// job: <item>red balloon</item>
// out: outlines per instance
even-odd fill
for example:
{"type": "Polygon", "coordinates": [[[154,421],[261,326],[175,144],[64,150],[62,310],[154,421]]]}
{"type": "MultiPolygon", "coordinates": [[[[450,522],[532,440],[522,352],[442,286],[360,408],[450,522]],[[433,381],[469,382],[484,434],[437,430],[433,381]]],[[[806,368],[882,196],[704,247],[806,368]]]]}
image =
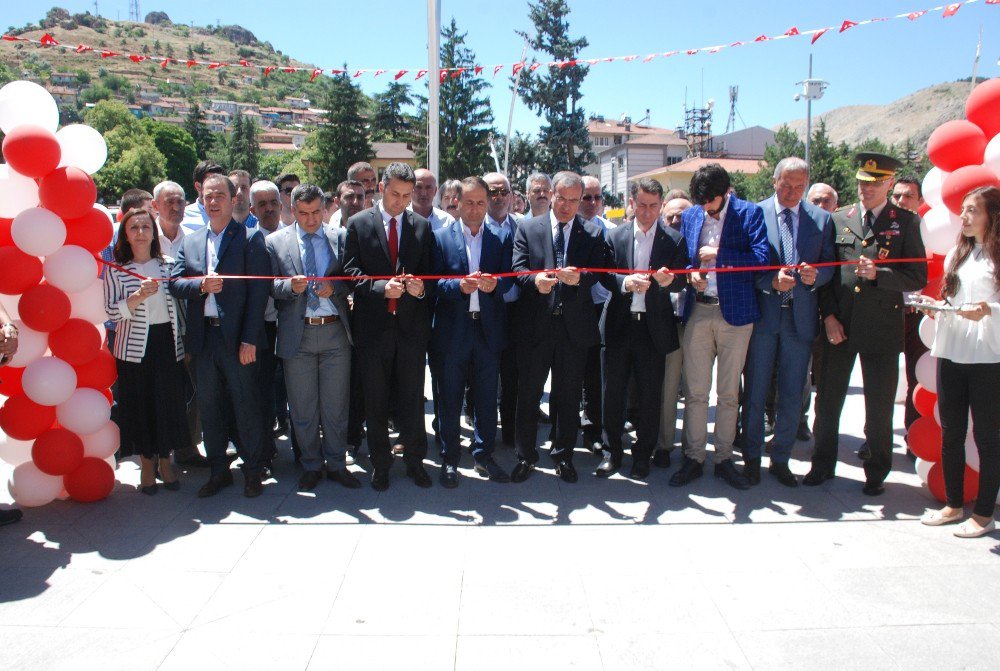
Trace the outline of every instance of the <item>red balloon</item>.
{"type": "Polygon", "coordinates": [[[114,470],[105,460],[95,457],[84,457],[79,466],[64,477],[64,486],[68,494],[74,499],[81,502],[94,502],[106,498],[111,492],[114,486],[115,480],[114,470]]]}
{"type": "Polygon", "coordinates": [[[941,458],[942,431],[932,415],[920,417],[910,426],[906,435],[906,441],[910,449],[917,457],[929,462],[939,462],[941,458]]]}
{"type": "Polygon", "coordinates": [[[937,394],[929,391],[918,382],[914,389],[912,400],[915,408],[922,417],[929,417],[933,418],[933,411],[934,405],[937,400],[937,394]]]}
{"type": "Polygon", "coordinates": [[[931,206],[925,202],[918,206],[918,213],[920,217],[924,217],[931,209],[931,206]]]}
{"type": "MultiPolygon", "coordinates": [[[[928,478],[927,485],[933,496],[942,503],[947,503],[946,491],[942,464],[938,463],[933,465],[928,473],[928,478]]],[[[968,503],[975,500],[978,495],[979,487],[979,474],[966,465],[964,474],[963,495],[963,503],[968,503]]]]}
{"type": "Polygon", "coordinates": [[[85,364],[94,359],[100,351],[102,344],[100,332],[96,326],[82,319],[71,318],[61,327],[50,334],[48,343],[53,355],[74,366],[85,364]]]}
{"type": "Polygon", "coordinates": [[[0,217],[0,247],[12,246],[14,244],[11,232],[12,222],[14,220],[0,217]]]}
{"type": "Polygon", "coordinates": [[[997,110],[1000,109],[1000,78],[994,78],[976,85],[966,102],[966,116],[968,120],[974,123],[982,129],[987,140],[988,141],[1000,132],[1000,115],[997,110]]]}
{"type": "Polygon", "coordinates": [[[91,208],[89,212],[78,218],[65,221],[67,235],[64,245],[76,245],[96,254],[102,251],[111,243],[113,236],[113,226],[107,214],[97,208],[91,208]]]}
{"type": "Polygon", "coordinates": [[[37,257],[26,254],[19,249],[12,247],[0,247],[0,293],[11,295],[18,295],[39,284],[43,276],[43,268],[41,260],[37,257]]]}
{"type": "Polygon", "coordinates": [[[53,132],[41,127],[27,124],[15,126],[5,137],[2,146],[3,155],[9,165],[20,174],[34,178],[44,177],[57,168],[61,157],[61,148],[53,132]]]}
{"type": "Polygon", "coordinates": [[[92,209],[97,196],[96,187],[91,177],[84,170],[74,167],[59,168],[45,176],[39,183],[39,197],[41,206],[53,212],[64,219],[73,219],[82,217],[92,209]]]}
{"type": "Polygon", "coordinates": [[[117,371],[115,359],[106,348],[102,347],[95,358],[85,364],[74,366],[77,376],[77,387],[101,390],[108,388],[113,384],[117,377],[117,371]]]}
{"type": "Polygon", "coordinates": [[[928,283],[929,285],[939,280],[943,277],[945,269],[944,267],[945,255],[933,254],[927,263],[927,271],[928,283]]]}
{"type": "Polygon", "coordinates": [[[70,301],[66,293],[50,285],[40,284],[25,291],[19,300],[18,307],[21,319],[25,325],[34,330],[48,333],[56,330],[63,326],[70,317],[71,311],[70,301]]]}
{"type": "Polygon", "coordinates": [[[986,166],[982,165],[968,165],[959,168],[947,176],[943,181],[941,194],[943,202],[950,211],[958,216],[961,212],[962,202],[967,194],[975,188],[983,186],[993,186],[1000,187],[1000,177],[986,166]]]}
{"type": "Polygon", "coordinates": [[[933,164],[945,172],[951,172],[965,166],[980,165],[983,161],[987,141],[982,129],[978,125],[966,120],[951,120],[940,125],[933,131],[928,139],[928,156],[933,164]]]}
{"type": "Polygon", "coordinates": [[[9,397],[0,409],[0,428],[10,437],[19,440],[32,440],[54,425],[56,417],[56,408],[52,406],[42,406],[33,402],[24,395],[9,397]]]}
{"type": "Polygon", "coordinates": [[[78,468],[84,458],[84,448],[82,440],[74,433],[63,428],[52,428],[41,434],[35,441],[32,448],[32,459],[34,463],[41,471],[50,475],[63,476],[78,468]]]}
{"type": "Polygon", "coordinates": [[[24,367],[17,368],[10,366],[0,367],[0,395],[11,397],[24,394],[21,380],[24,372],[24,367]]]}

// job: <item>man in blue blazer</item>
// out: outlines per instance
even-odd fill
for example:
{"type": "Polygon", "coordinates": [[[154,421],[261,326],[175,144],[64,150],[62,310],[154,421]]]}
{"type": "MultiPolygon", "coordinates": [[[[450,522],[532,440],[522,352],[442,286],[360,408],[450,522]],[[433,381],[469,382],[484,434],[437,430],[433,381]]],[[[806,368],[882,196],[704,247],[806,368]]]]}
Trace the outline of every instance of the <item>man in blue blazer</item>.
{"type": "Polygon", "coordinates": [[[511,277],[497,278],[495,274],[511,272],[512,241],[506,232],[485,223],[488,199],[488,185],[481,177],[469,177],[461,182],[458,222],[434,232],[435,244],[432,254],[432,274],[463,277],[438,281],[431,344],[439,365],[439,424],[442,441],[440,482],[444,487],[452,488],[458,485],[458,464],[461,456],[460,421],[466,382],[470,383],[474,407],[474,437],[472,449],[477,471],[494,481],[507,482],[509,477],[492,458],[497,428],[497,403],[498,361],[506,340],[504,294],[512,284],[511,277]]]}
{"type": "Polygon", "coordinates": [[[204,179],[201,192],[209,224],[185,236],[178,251],[169,290],[187,303],[185,346],[194,359],[206,454],[211,464],[211,478],[198,492],[199,497],[212,496],[233,483],[226,454],[231,429],[236,430],[238,451],[242,460],[245,480],[244,494],[248,497],[258,496],[262,491],[260,470],[264,446],[263,427],[259,417],[260,401],[256,367],[258,349],[266,346],[264,315],[268,294],[267,280],[223,279],[215,275],[268,276],[270,268],[262,234],[258,231],[252,232],[231,218],[237,189],[225,175],[211,174],[204,179]]]}
{"type": "Polygon", "coordinates": [[[759,273],[756,282],[760,318],[754,325],[745,372],[746,385],[743,415],[744,445],[744,474],[751,485],[759,484],[761,457],[764,441],[764,409],[772,378],[777,368],[777,403],[774,439],[769,470],[783,486],[795,487],[799,483],[788,467],[801,413],[801,391],[805,383],[813,343],[818,332],[819,319],[817,290],[832,279],[833,267],[816,268],[813,264],[834,261],[834,232],[831,214],[802,200],[809,178],[808,165],[801,158],[789,157],[780,161],[775,168],[773,179],[775,194],[759,204],[764,214],[770,251],[770,265],[784,265],[784,269],[759,273]]]}
{"type": "Polygon", "coordinates": [[[693,268],[699,269],[690,275],[689,293],[685,302],[684,362],[685,406],[684,429],[686,442],[683,464],[670,480],[671,486],[682,486],[701,476],[706,455],[708,403],[713,365],[717,365],[716,391],[717,403],[715,426],[715,474],[737,489],[748,489],[747,479],[733,465],[732,452],[738,414],[739,383],[754,322],[759,316],[753,272],[713,272],[718,269],[768,265],[770,255],[762,210],[757,205],[739,199],[730,193],[730,175],[718,164],[714,163],[698,168],[691,181],[690,192],[696,205],[683,212],[681,227],[693,268]]]}

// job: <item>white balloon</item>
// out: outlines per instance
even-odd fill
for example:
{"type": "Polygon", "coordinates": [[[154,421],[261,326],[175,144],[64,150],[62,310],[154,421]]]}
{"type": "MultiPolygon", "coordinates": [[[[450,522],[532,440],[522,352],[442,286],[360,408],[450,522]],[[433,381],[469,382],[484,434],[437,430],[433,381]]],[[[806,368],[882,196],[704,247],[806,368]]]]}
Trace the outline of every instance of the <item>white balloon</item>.
{"type": "Polygon", "coordinates": [[[81,292],[67,293],[71,303],[71,318],[79,318],[94,324],[102,324],[108,320],[108,316],[106,312],[102,282],[94,282],[81,292]]]}
{"type": "Polygon", "coordinates": [[[932,167],[923,179],[921,191],[925,201],[929,205],[933,208],[943,206],[943,201],[941,195],[942,188],[944,180],[949,174],[936,167],[932,167]]]}
{"type": "Polygon", "coordinates": [[[9,168],[8,164],[0,164],[0,217],[13,218],[24,210],[35,207],[39,204],[38,185],[33,179],[20,174],[9,168]]]}
{"type": "Polygon", "coordinates": [[[117,471],[118,462],[113,454],[104,459],[106,463],[108,463],[111,467],[113,471],[117,471]]]}
{"type": "Polygon", "coordinates": [[[934,419],[938,426],[941,426],[941,422],[939,405],[937,399],[934,404],[933,411],[933,415],[934,419]]]}
{"type": "Polygon", "coordinates": [[[93,433],[80,436],[84,447],[84,455],[105,459],[113,456],[118,449],[120,444],[120,431],[118,426],[114,421],[109,421],[97,431],[93,433]]]}
{"type": "Polygon", "coordinates": [[[53,254],[64,244],[66,236],[66,228],[64,223],[55,213],[43,208],[38,207],[24,210],[14,218],[11,228],[11,234],[15,244],[21,251],[27,254],[37,256],[47,256],[53,254]]]}
{"type": "Polygon", "coordinates": [[[961,219],[942,205],[934,207],[925,214],[921,221],[920,227],[921,235],[926,251],[944,255],[956,245],[961,231],[961,219]]]}
{"type": "Polygon", "coordinates": [[[48,406],[56,406],[68,400],[76,390],[77,376],[75,371],[71,365],[56,357],[42,357],[26,366],[22,378],[22,386],[27,397],[39,405],[48,406]]]}
{"type": "Polygon", "coordinates": [[[936,320],[925,315],[921,320],[918,327],[918,333],[921,341],[928,349],[932,348],[936,333],[936,320]]]}
{"type": "Polygon", "coordinates": [[[983,164],[999,176],[1000,176],[1000,133],[991,139],[987,146],[985,151],[983,164]]]}
{"type": "Polygon", "coordinates": [[[43,265],[43,271],[46,281],[50,284],[68,293],[80,292],[86,289],[97,280],[98,265],[93,254],[81,247],[74,245],[65,245],[45,258],[43,265]]]}
{"type": "Polygon", "coordinates": [[[965,453],[966,465],[973,470],[978,472],[980,468],[980,458],[978,449],[975,442],[971,422],[970,423],[967,436],[965,442],[965,453]]]}
{"type": "Polygon", "coordinates": [[[915,461],[915,469],[917,474],[925,485],[928,479],[928,473],[934,464],[935,463],[918,458],[915,461]]]}
{"type": "Polygon", "coordinates": [[[59,121],[59,113],[57,104],[49,92],[40,85],[27,81],[13,81],[0,88],[0,128],[5,134],[21,124],[30,124],[40,126],[55,134],[59,121]]]}
{"type": "Polygon", "coordinates": [[[91,434],[101,429],[110,419],[110,405],[106,397],[100,392],[94,389],[80,388],[74,391],[69,399],[56,407],[56,415],[58,423],[68,430],[81,435],[91,434]]]}
{"type": "Polygon", "coordinates": [[[34,463],[29,461],[15,467],[8,483],[8,489],[15,502],[19,505],[25,507],[33,507],[45,505],[54,500],[63,489],[63,477],[46,474],[40,471],[34,463]]]}
{"type": "Polygon", "coordinates": [[[925,352],[918,360],[916,364],[915,372],[917,380],[924,388],[933,393],[937,394],[937,358],[931,356],[929,352],[925,352]]]}
{"type": "Polygon", "coordinates": [[[48,334],[34,330],[24,325],[22,321],[16,319],[14,322],[18,329],[18,348],[9,365],[16,367],[25,367],[29,364],[41,358],[47,350],[48,334]]]}
{"type": "Polygon", "coordinates": [[[2,305],[11,319],[15,320],[19,319],[19,314],[18,305],[21,295],[19,294],[13,295],[0,294],[0,305],[2,305]]]}
{"type": "Polygon", "coordinates": [[[31,451],[34,441],[23,441],[12,438],[0,432],[0,460],[1,460],[13,466],[32,460],[31,451]]]}
{"type": "Polygon", "coordinates": [[[98,171],[104,164],[107,158],[107,145],[101,133],[93,128],[83,124],[73,124],[61,128],[55,135],[61,148],[62,156],[58,167],[71,166],[77,167],[92,175],[98,171]]]}

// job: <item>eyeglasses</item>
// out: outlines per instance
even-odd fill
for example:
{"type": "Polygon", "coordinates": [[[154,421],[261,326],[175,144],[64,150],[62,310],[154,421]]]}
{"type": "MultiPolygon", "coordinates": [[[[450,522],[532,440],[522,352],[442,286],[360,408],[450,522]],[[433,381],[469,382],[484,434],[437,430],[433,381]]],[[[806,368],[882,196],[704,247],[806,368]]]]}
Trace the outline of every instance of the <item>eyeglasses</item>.
{"type": "Polygon", "coordinates": [[[599,202],[603,201],[603,195],[593,195],[587,194],[582,197],[582,201],[590,203],[591,202],[599,202]]]}
{"type": "Polygon", "coordinates": [[[569,199],[562,196],[558,195],[554,198],[554,202],[558,204],[576,204],[580,202],[580,199],[569,199]]]}
{"type": "Polygon", "coordinates": [[[512,192],[506,188],[500,187],[495,188],[491,188],[487,191],[490,197],[504,197],[510,194],[512,192]]]}

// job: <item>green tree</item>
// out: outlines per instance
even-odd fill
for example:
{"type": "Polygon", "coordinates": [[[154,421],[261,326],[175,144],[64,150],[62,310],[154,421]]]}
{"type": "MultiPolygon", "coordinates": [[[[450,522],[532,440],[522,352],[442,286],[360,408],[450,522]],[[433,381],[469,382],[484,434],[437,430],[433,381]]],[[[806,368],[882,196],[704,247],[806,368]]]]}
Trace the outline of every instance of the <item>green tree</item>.
{"type": "Polygon", "coordinates": [[[368,137],[364,113],[367,107],[367,100],[359,87],[353,84],[345,66],[344,72],[334,77],[325,105],[327,111],[326,122],[317,133],[317,160],[314,166],[313,176],[315,183],[325,189],[333,187],[345,178],[348,167],[355,162],[371,160],[373,153],[368,137]]]}
{"type": "Polygon", "coordinates": [[[99,195],[106,202],[116,202],[127,189],[142,188],[151,191],[155,184],[166,178],[166,160],[142,125],[121,102],[113,101],[101,101],[85,115],[86,123],[102,133],[108,146],[108,158],[103,168],[94,175],[99,195]]]}
{"type": "Polygon", "coordinates": [[[17,78],[14,72],[6,63],[0,62],[0,87],[16,79],[17,78]]]}
{"type": "Polygon", "coordinates": [[[260,147],[258,139],[258,127],[254,120],[246,117],[241,113],[237,111],[228,145],[228,159],[226,164],[230,170],[241,169],[248,171],[253,179],[259,174],[260,155],[260,147]]]}
{"type": "Polygon", "coordinates": [[[440,49],[441,67],[449,69],[466,68],[461,74],[452,77],[453,71],[445,77],[440,87],[440,175],[459,178],[480,174],[495,167],[490,156],[489,136],[492,131],[493,117],[486,89],[491,85],[475,76],[474,71],[476,62],[474,52],[464,45],[467,33],[460,33],[453,17],[450,24],[442,30],[442,43],[440,49]]]}
{"type": "Polygon", "coordinates": [[[260,179],[272,180],[278,175],[285,171],[286,166],[290,164],[296,156],[296,152],[288,151],[281,151],[269,154],[263,154],[260,159],[259,168],[259,173],[260,179]]]}
{"type": "Polygon", "coordinates": [[[191,195],[195,194],[193,184],[193,171],[198,161],[198,155],[194,139],[183,127],[147,118],[140,121],[143,127],[153,140],[155,146],[165,158],[166,179],[176,182],[182,186],[187,194],[191,195]]]}
{"type": "Polygon", "coordinates": [[[388,85],[385,91],[374,95],[374,110],[371,123],[371,137],[372,141],[395,142],[411,142],[414,137],[415,118],[404,111],[414,105],[414,99],[408,84],[392,81],[388,85]]]}
{"type": "Polygon", "coordinates": [[[184,123],[184,128],[191,136],[194,141],[198,158],[203,158],[207,156],[213,145],[214,141],[213,135],[209,129],[204,123],[205,115],[198,103],[192,103],[188,114],[184,123]]]}
{"type": "Polygon", "coordinates": [[[784,158],[795,156],[801,158],[805,156],[804,143],[787,125],[782,125],[776,132],[774,143],[767,146],[758,172],[752,175],[747,175],[745,181],[738,182],[737,191],[741,199],[757,202],[770,196],[773,192],[773,171],[779,161],[784,158]]]}
{"type": "Polygon", "coordinates": [[[827,184],[844,197],[854,185],[854,179],[853,162],[845,146],[840,148],[832,144],[827,133],[825,122],[822,119],[813,134],[810,150],[810,160],[811,164],[810,179],[812,183],[822,182],[827,184]]]}
{"type": "MultiPolygon", "coordinates": [[[[589,71],[588,65],[577,64],[569,67],[541,68],[535,73],[528,66],[522,71],[518,92],[528,107],[545,121],[539,131],[539,141],[546,149],[546,161],[541,167],[550,173],[566,169],[582,172],[583,167],[596,160],[589,137],[585,112],[582,106],[582,84],[589,71]]],[[[529,3],[529,16],[535,28],[535,34],[517,33],[528,40],[532,49],[549,54],[554,61],[573,61],[589,43],[585,37],[570,39],[567,17],[571,11],[566,0],[539,0],[536,4],[529,3]]]]}
{"type": "MultiPolygon", "coordinates": [[[[540,170],[544,154],[539,145],[537,139],[527,134],[516,131],[511,137],[509,150],[510,156],[508,162],[507,175],[512,187],[516,190],[524,192],[526,180],[529,175],[540,170]]],[[[502,154],[505,138],[501,133],[497,138],[498,152],[502,154]]],[[[503,165],[503,156],[501,156],[501,168],[503,165]]]]}

